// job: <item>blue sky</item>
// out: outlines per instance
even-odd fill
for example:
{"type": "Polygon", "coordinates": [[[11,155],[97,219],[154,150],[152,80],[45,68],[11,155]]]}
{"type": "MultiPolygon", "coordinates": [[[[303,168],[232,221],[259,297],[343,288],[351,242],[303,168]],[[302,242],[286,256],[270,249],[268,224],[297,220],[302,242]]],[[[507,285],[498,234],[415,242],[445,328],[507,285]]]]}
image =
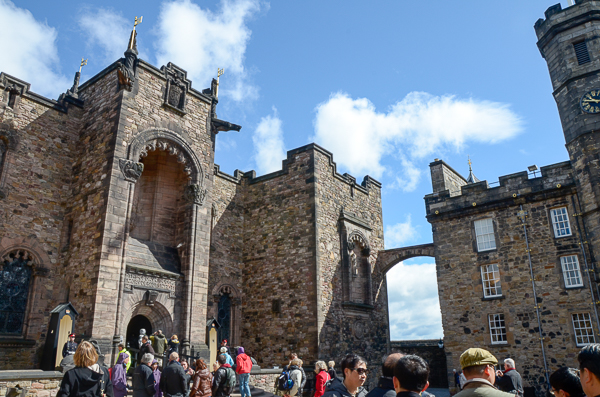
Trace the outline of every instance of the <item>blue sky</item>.
{"type": "MultiPolygon", "coordinates": [[[[187,70],[195,89],[207,88],[218,67],[226,69],[221,79],[218,117],[243,126],[242,131],[218,134],[216,160],[224,172],[256,170],[259,175],[280,169],[286,151],[314,141],[333,152],[339,171],[350,173],[360,181],[366,173],[383,182],[383,207],[386,249],[431,242],[431,228],[425,219],[423,196],[431,192],[428,163],[440,157],[464,175],[468,175],[467,155],[472,159],[474,172],[480,180],[497,181],[499,176],[525,170],[530,164],[541,166],[568,160],[545,61],[538,52],[533,24],[555,0],[459,1],[268,1],[250,0],[196,1],[101,1],[53,2],[0,0],[0,38],[5,48],[0,61],[0,70],[32,83],[32,91],[54,98],[69,88],[82,56],[89,60],[82,73],[83,82],[123,55],[134,16],[143,15],[143,23],[137,27],[140,57],[160,67],[170,61],[187,70]]],[[[434,266],[431,258],[419,258],[397,266],[389,273],[391,339],[439,338],[442,334],[434,266]]]]}

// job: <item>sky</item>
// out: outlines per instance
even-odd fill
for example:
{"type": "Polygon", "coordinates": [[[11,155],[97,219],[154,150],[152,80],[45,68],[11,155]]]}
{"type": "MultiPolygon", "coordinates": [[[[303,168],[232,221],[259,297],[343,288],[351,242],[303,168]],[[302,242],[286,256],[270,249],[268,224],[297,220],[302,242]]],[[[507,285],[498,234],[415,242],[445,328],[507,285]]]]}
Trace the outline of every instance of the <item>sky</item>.
{"type": "MultiPolygon", "coordinates": [[[[221,0],[69,1],[53,2],[0,0],[0,39],[5,49],[0,60],[0,70],[30,83],[32,91],[55,99],[70,87],[82,57],[88,59],[81,76],[82,83],[124,55],[135,15],[144,19],[137,27],[139,57],[159,67],[170,61],[186,70],[195,90],[207,88],[220,67],[226,71],[220,80],[218,118],[243,126],[240,132],[220,132],[217,138],[216,161],[224,172],[256,170],[258,176],[281,169],[287,151],[314,141],[333,153],[339,172],[352,174],[360,182],[366,174],[381,182],[386,249],[432,242],[431,227],[425,218],[424,196],[432,191],[428,164],[438,157],[467,177],[469,155],[477,178],[495,183],[500,176],[522,171],[534,164],[541,166],[569,160],[546,65],[537,48],[533,25],[556,0],[454,1],[309,0],[299,1],[221,0]]],[[[443,337],[433,258],[418,258],[396,265],[388,274],[391,340],[430,339],[443,337]]]]}

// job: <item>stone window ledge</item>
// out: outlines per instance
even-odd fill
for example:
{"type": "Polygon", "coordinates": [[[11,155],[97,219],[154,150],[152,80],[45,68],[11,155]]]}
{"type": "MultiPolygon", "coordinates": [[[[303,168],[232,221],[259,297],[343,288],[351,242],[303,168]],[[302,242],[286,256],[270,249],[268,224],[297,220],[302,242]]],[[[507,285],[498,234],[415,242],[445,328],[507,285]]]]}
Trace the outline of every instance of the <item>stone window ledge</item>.
{"type": "Polygon", "coordinates": [[[564,287],[566,291],[575,290],[585,289],[586,288],[585,285],[582,285],[580,286],[567,287],[567,286],[564,287]]]}
{"type": "Polygon", "coordinates": [[[374,307],[373,305],[357,303],[353,302],[343,302],[342,305],[344,308],[357,309],[355,310],[366,311],[371,311],[375,308],[374,307]]]}
{"type": "Polygon", "coordinates": [[[499,296],[491,297],[482,297],[481,300],[483,301],[487,301],[502,300],[507,298],[503,295],[499,296]]]}
{"type": "Polygon", "coordinates": [[[12,336],[6,336],[0,335],[0,347],[16,347],[14,348],[30,347],[28,348],[35,346],[36,342],[35,340],[30,340],[16,337],[12,336]]]}

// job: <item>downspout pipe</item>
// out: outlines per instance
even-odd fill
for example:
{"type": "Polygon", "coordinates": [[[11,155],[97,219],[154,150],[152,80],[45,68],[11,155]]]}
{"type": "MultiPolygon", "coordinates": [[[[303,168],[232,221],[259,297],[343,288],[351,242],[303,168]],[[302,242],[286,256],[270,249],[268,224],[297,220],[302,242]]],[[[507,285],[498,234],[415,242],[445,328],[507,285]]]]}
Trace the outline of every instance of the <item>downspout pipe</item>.
{"type": "Polygon", "coordinates": [[[546,358],[542,327],[542,322],[541,324],[539,305],[537,299],[537,294],[535,284],[533,269],[530,246],[529,244],[526,224],[525,219],[527,215],[523,208],[520,204],[520,211],[518,216],[522,222],[526,244],[530,274],[530,278],[532,285],[533,294],[538,325],[539,337],[541,349],[543,357],[544,366],[546,383],[548,388],[547,391],[551,390],[551,386],[549,380],[549,371],[546,358]]]}
{"type": "Polygon", "coordinates": [[[584,270],[587,276],[588,284],[591,296],[592,301],[591,303],[594,309],[596,324],[598,332],[600,332],[600,324],[597,307],[595,295],[593,290],[591,277],[590,274],[591,271],[588,264],[586,251],[584,246],[587,242],[588,237],[585,229],[585,225],[583,225],[586,238],[586,241],[583,240],[583,235],[581,229],[580,223],[577,219],[581,214],[581,208],[576,206],[575,199],[573,195],[571,197],[573,207],[578,213],[573,215],[576,217],[576,223],[578,231],[580,248],[583,256],[585,269],[584,270]]]}

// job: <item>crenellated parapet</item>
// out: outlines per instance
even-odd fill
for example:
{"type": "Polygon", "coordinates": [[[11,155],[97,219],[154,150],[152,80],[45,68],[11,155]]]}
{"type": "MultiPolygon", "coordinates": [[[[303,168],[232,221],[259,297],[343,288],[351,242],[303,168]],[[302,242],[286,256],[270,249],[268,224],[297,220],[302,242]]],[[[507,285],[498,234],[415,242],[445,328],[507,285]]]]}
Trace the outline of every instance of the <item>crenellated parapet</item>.
{"type": "Polygon", "coordinates": [[[450,217],[464,216],[468,213],[474,213],[500,209],[501,208],[575,193],[576,187],[571,163],[568,161],[541,167],[541,176],[531,178],[527,171],[520,172],[499,177],[498,186],[491,187],[486,180],[468,184],[452,184],[453,181],[465,181],[463,177],[439,159],[430,164],[434,186],[434,193],[425,196],[426,210],[428,221],[433,222],[450,217]],[[445,182],[439,183],[439,173],[445,173],[445,182]],[[436,179],[438,182],[436,191],[436,179]]]}
{"type": "Polygon", "coordinates": [[[367,175],[363,178],[362,182],[358,185],[356,178],[346,173],[342,174],[338,173],[336,164],[333,160],[333,154],[325,149],[316,144],[312,143],[307,145],[288,151],[287,156],[282,162],[282,169],[257,177],[255,169],[245,172],[236,169],[233,176],[220,171],[220,167],[215,164],[214,174],[231,182],[240,184],[244,178],[249,185],[258,183],[277,178],[289,174],[290,169],[290,165],[294,163],[295,156],[306,152],[313,151],[325,156],[332,170],[332,176],[338,180],[357,190],[362,192],[368,195],[370,189],[374,188],[380,190],[382,186],[380,182],[367,175]]]}

